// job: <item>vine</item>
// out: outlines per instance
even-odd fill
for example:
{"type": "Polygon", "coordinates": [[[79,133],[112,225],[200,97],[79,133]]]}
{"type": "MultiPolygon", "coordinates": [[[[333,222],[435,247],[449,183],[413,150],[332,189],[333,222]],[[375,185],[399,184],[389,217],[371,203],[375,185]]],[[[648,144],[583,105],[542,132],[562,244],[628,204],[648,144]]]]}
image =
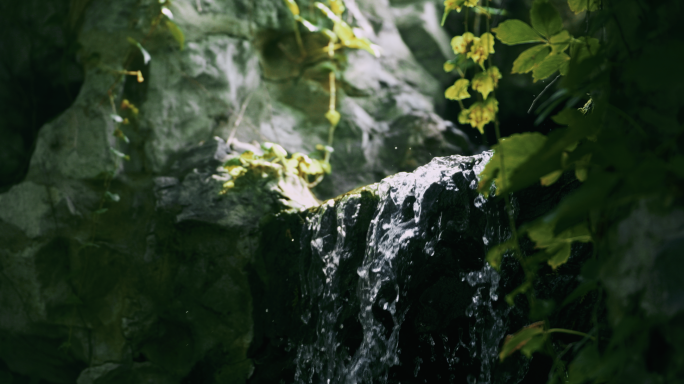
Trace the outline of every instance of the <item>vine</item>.
{"type": "Polygon", "coordinates": [[[237,179],[247,174],[253,169],[259,174],[263,174],[265,166],[273,167],[279,173],[283,171],[299,176],[310,189],[322,181],[323,177],[331,172],[330,157],[333,151],[334,132],[342,117],[336,108],[337,98],[337,67],[335,63],[336,52],[346,48],[365,50],[378,58],[381,49],[362,36],[361,30],[352,27],[341,18],[347,8],[342,0],[328,0],[326,5],[320,2],[314,2],[315,8],[319,10],[325,18],[309,19],[302,17],[299,6],[295,0],[283,0],[292,16],[295,38],[300,56],[292,59],[300,63],[310,55],[326,54],[329,65],[322,65],[328,72],[329,102],[325,117],[329,123],[327,144],[316,144],[317,152],[309,154],[295,153],[290,156],[281,146],[273,143],[262,143],[259,153],[248,151],[229,160],[224,167],[231,178],[224,183],[222,193],[234,188],[237,179]],[[317,33],[326,37],[329,43],[320,51],[308,52],[304,45],[299,25],[308,33],[317,33]]]}
{"type": "Polygon", "coordinates": [[[654,84],[664,85],[648,68],[656,48],[677,44],[677,21],[673,14],[683,7],[675,1],[662,1],[650,5],[639,1],[569,0],[566,6],[575,14],[585,13],[584,36],[574,37],[566,30],[560,12],[547,0],[534,0],[530,12],[531,25],[519,20],[507,20],[490,29],[489,18],[498,11],[479,5],[479,0],[446,0],[443,24],[449,11],[465,12],[465,32],[451,41],[456,58],[444,64],[446,72],[456,70],[461,78],[445,91],[445,97],[460,102],[460,124],[469,124],[483,133],[486,125],[493,122],[497,140],[492,158],[481,173],[478,189],[484,195],[493,194],[504,199],[512,233],[508,241],[490,248],[485,259],[498,271],[506,254],[514,256],[524,271],[524,282],[505,297],[509,305],[521,303],[516,297],[523,293],[529,306],[532,323],[504,340],[499,356],[502,361],[518,350],[530,357],[534,353],[549,353],[554,361],[548,381],[569,383],[646,381],[667,382],[683,372],[681,366],[671,359],[656,373],[651,366],[644,368],[642,380],[625,375],[649,348],[648,333],[665,329],[673,319],[647,317],[637,309],[613,315],[626,320],[609,325],[595,315],[600,301],[595,302],[593,326],[588,332],[551,327],[550,318],[566,305],[590,295],[600,298],[606,295],[601,273],[622,261],[601,251],[606,228],[615,223],[615,212],[627,210],[647,198],[657,198],[670,207],[682,194],[684,157],[681,152],[683,102],[669,100],[654,84]],[[534,101],[528,112],[537,111],[540,121],[555,113],[551,119],[560,126],[547,136],[534,132],[515,134],[503,139],[500,135],[495,92],[502,73],[487,60],[494,50],[493,35],[505,45],[531,44],[512,63],[511,74],[531,74],[534,82],[555,76],[534,101]],[[581,185],[547,215],[516,228],[509,195],[533,184],[552,185],[566,172],[572,172],[581,185]],[[544,264],[555,270],[568,262],[575,242],[592,243],[595,256],[584,264],[579,286],[557,307],[553,301],[536,299],[534,285],[544,264]],[[473,10],[487,21],[487,31],[478,37],[468,31],[468,13],[473,10]],[[581,337],[559,353],[550,334],[563,333],[581,337]],[[537,253],[526,257],[521,251],[519,241],[524,235],[536,245],[537,253]],[[554,84],[560,88],[535,110],[536,104],[554,84]],[[467,108],[463,102],[471,98],[468,87],[477,92],[477,99],[467,108]],[[629,25],[619,20],[633,20],[629,25]]]}

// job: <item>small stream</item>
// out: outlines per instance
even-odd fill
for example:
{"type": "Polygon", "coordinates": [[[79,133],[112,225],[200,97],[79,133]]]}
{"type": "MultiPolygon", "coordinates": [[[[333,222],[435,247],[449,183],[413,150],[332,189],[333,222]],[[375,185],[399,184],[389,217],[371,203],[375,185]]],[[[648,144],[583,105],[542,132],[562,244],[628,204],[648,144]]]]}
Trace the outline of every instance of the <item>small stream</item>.
{"type": "Polygon", "coordinates": [[[478,173],[492,154],[484,153],[479,156],[438,158],[411,173],[399,173],[363,190],[350,193],[335,201],[330,200],[307,218],[299,240],[303,256],[300,265],[302,312],[299,316],[309,335],[297,342],[294,383],[325,384],[388,383],[517,383],[526,373],[528,360],[519,360],[513,370],[498,372],[498,349],[501,341],[509,331],[512,308],[503,302],[499,275],[483,259],[489,247],[507,239],[510,234],[501,204],[486,200],[476,192],[478,173]]]}

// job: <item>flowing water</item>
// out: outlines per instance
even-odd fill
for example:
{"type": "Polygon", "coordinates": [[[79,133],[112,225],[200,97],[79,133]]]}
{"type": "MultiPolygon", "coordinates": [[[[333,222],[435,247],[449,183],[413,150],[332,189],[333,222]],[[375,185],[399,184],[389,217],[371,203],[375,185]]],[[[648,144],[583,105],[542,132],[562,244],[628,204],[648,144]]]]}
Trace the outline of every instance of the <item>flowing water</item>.
{"type": "Polygon", "coordinates": [[[309,330],[310,336],[301,341],[297,349],[295,383],[340,384],[400,382],[401,375],[413,376],[414,382],[427,382],[427,377],[440,378],[440,382],[494,383],[518,382],[528,366],[523,362],[516,372],[496,375],[499,343],[506,336],[511,309],[500,301],[499,274],[484,262],[484,251],[511,236],[500,205],[486,200],[475,192],[479,172],[492,154],[484,153],[479,156],[438,158],[411,173],[400,173],[364,190],[348,194],[335,201],[330,200],[307,218],[300,241],[305,257],[301,264],[301,298],[305,304],[301,319],[309,330]],[[445,252],[459,252],[443,245],[466,233],[478,233],[477,255],[461,254],[464,265],[471,263],[474,267],[460,267],[449,283],[455,295],[466,295],[467,305],[452,310],[453,323],[468,324],[457,336],[420,322],[428,311],[418,298],[417,287],[430,284],[420,270],[445,252]],[[444,372],[429,372],[439,362],[444,372]],[[417,347],[400,347],[410,340],[417,347]],[[406,323],[407,316],[413,308],[412,321],[406,323]],[[412,349],[429,351],[420,355],[412,349]]]}

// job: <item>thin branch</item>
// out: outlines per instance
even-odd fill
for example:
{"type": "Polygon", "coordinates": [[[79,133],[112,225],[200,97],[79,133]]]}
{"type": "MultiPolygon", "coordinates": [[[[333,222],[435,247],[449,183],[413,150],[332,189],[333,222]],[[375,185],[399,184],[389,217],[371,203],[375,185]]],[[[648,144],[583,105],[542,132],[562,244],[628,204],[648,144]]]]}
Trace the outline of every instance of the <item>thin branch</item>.
{"type": "Polygon", "coordinates": [[[536,103],[540,98],[558,79],[562,75],[558,74],[555,79],[546,86],[542,91],[533,101],[530,107],[527,112],[529,114],[531,113],[536,103]]]}
{"type": "Polygon", "coordinates": [[[247,107],[254,93],[254,91],[252,91],[246,98],[242,105],[237,118],[234,124],[234,127],[229,137],[226,142],[226,144],[230,146],[231,143],[234,137],[238,127],[243,117],[247,107]]]}

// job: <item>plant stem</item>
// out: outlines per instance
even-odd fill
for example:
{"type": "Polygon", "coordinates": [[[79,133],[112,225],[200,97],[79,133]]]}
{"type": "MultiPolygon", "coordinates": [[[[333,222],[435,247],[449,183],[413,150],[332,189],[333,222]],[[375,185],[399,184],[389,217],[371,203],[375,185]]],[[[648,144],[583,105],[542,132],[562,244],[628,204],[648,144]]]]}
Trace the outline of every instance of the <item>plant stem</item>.
{"type": "Polygon", "coordinates": [[[567,329],[559,328],[553,328],[545,331],[545,333],[563,333],[576,335],[585,337],[590,339],[594,341],[596,340],[596,338],[592,336],[582,332],[567,329]]]}

